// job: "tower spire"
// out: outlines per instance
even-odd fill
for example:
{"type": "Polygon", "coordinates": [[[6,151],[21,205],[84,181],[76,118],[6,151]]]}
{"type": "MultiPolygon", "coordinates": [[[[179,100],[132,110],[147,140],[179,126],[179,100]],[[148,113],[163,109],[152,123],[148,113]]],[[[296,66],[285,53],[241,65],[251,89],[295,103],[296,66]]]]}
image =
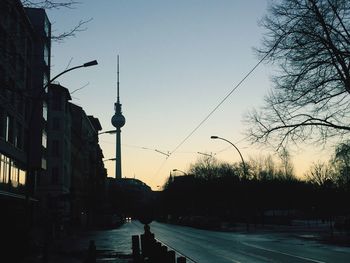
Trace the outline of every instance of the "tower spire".
{"type": "Polygon", "coordinates": [[[120,103],[119,92],[119,55],[117,55],[117,103],[120,103]]]}
{"type": "Polygon", "coordinates": [[[117,55],[117,100],[114,104],[115,108],[115,112],[111,120],[113,126],[116,127],[116,160],[115,165],[116,163],[115,170],[115,177],[116,179],[120,179],[122,178],[121,159],[121,129],[125,124],[125,118],[122,114],[120,99],[119,94],[119,55],[117,55]]]}

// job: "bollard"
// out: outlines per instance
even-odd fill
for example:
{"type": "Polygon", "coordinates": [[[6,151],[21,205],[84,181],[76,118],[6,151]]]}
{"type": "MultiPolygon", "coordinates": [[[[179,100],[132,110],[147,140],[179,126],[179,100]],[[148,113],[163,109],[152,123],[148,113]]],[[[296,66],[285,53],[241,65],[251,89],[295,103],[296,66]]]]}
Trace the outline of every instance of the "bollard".
{"type": "Polygon", "coordinates": [[[167,256],[168,248],[166,246],[162,245],[161,244],[160,251],[160,256],[161,262],[166,262],[167,258],[167,256]]]}
{"type": "Polygon", "coordinates": [[[151,258],[151,262],[161,263],[162,262],[161,257],[161,245],[162,247],[161,243],[156,241],[153,245],[152,253],[151,258]]]}
{"type": "Polygon", "coordinates": [[[43,256],[42,261],[43,263],[47,263],[49,262],[48,257],[48,244],[46,241],[43,248],[43,256]]]}
{"type": "Polygon", "coordinates": [[[140,260],[140,249],[139,236],[137,235],[133,235],[132,238],[132,251],[134,262],[139,262],[140,260]]]}
{"type": "Polygon", "coordinates": [[[166,263],[176,263],[176,258],[175,251],[168,251],[167,254],[166,263]]]}
{"type": "Polygon", "coordinates": [[[88,252],[88,258],[87,262],[90,263],[96,263],[96,248],[94,240],[90,240],[88,252]]]}
{"type": "Polygon", "coordinates": [[[147,246],[147,242],[146,238],[144,234],[142,234],[141,237],[141,252],[143,257],[148,257],[149,255],[149,246],[147,246]]]}
{"type": "Polygon", "coordinates": [[[181,257],[177,258],[177,263],[186,263],[186,258],[184,257],[181,257]]]}

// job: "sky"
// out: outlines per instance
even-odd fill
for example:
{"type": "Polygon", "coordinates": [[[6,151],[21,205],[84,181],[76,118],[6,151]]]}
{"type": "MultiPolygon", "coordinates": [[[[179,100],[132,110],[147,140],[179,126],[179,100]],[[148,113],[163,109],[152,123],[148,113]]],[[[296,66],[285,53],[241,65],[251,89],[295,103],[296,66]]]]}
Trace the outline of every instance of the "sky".
{"type": "MultiPolygon", "coordinates": [[[[201,153],[212,154],[220,161],[232,163],[240,161],[240,156],[230,144],[220,140],[211,140],[210,135],[216,135],[224,138],[235,144],[246,161],[257,156],[263,156],[274,153],[270,150],[250,143],[246,138],[247,126],[243,120],[248,111],[263,105],[263,98],[272,87],[271,80],[273,70],[270,65],[261,64],[206,120],[208,116],[259,61],[252,48],[261,46],[261,40],[264,32],[258,23],[267,11],[269,0],[179,0],[175,1],[165,0],[104,0],[100,1],[84,0],[73,9],[47,10],[48,16],[52,24],[53,34],[69,30],[81,20],[93,19],[86,25],[86,30],[62,42],[52,44],[51,78],[66,69],[96,59],[99,65],[69,72],[56,80],[72,92],[72,102],[82,107],[88,115],[92,115],[98,118],[104,131],[113,130],[111,119],[114,113],[114,104],[116,100],[116,58],[119,54],[120,66],[120,98],[126,123],[122,130],[122,171],[123,177],[140,179],[155,190],[161,188],[173,169],[187,172],[191,164],[204,157],[201,153]],[[159,152],[172,153],[169,157],[159,152]]],[[[306,146],[291,152],[296,174],[300,178],[312,164],[327,155],[322,149],[306,146]]],[[[106,159],[115,158],[115,135],[101,134],[98,139],[106,159]]],[[[108,176],[114,177],[115,162],[106,160],[105,165],[108,171],[108,176]]],[[[178,171],[175,175],[182,175],[178,171]]]]}

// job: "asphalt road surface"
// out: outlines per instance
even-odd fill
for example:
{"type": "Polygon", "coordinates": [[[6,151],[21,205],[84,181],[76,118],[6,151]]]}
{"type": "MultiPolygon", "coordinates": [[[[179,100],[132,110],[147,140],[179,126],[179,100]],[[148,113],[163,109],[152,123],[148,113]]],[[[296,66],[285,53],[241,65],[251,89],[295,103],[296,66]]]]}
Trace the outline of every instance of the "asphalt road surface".
{"type": "MultiPolygon", "coordinates": [[[[181,255],[188,257],[187,262],[210,263],[263,263],[267,262],[296,263],[350,263],[350,248],[323,244],[303,238],[296,233],[292,233],[254,232],[250,233],[244,232],[227,232],[209,231],[174,225],[165,224],[154,222],[150,224],[151,230],[155,235],[156,239],[167,245],[170,250],[174,250],[178,252],[178,256],[181,255]]],[[[127,254],[131,254],[131,235],[141,235],[143,232],[143,225],[137,221],[133,221],[126,223],[118,229],[91,232],[84,236],[83,242],[66,242],[65,246],[72,248],[72,246],[80,246],[80,248],[87,248],[89,240],[94,240],[98,249],[115,251],[127,254]]]]}
{"type": "MultiPolygon", "coordinates": [[[[327,245],[297,237],[297,235],[288,233],[264,233],[258,234],[255,232],[251,234],[247,233],[225,232],[209,231],[174,225],[170,225],[153,222],[151,225],[151,232],[155,233],[156,238],[175,250],[186,256],[195,262],[204,263],[241,263],[245,262],[252,263],[256,262],[260,263],[269,262],[294,263],[350,263],[350,248],[327,245]]],[[[142,227],[139,223],[133,223],[135,226],[142,227]]]]}

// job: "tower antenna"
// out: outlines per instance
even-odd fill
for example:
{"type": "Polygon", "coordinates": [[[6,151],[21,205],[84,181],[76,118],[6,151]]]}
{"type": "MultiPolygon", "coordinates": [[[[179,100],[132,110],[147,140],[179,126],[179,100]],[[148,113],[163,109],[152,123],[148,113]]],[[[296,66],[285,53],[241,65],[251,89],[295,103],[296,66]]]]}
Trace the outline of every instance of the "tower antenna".
{"type": "Polygon", "coordinates": [[[119,55],[117,55],[117,103],[120,103],[119,92],[119,55]]]}

